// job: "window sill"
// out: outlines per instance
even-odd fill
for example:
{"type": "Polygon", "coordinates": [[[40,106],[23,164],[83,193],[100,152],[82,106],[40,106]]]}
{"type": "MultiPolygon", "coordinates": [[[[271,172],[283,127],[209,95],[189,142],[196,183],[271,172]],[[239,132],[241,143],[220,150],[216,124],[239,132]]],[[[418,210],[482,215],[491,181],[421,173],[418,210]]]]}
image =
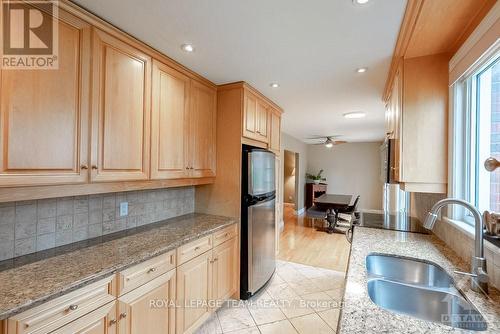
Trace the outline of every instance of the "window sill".
{"type": "MultiPolygon", "coordinates": [[[[446,223],[451,225],[466,235],[473,240],[475,239],[475,228],[469,224],[462,221],[452,219],[447,217],[443,217],[442,220],[446,223]]],[[[499,253],[500,248],[487,240],[484,240],[484,242],[485,248],[496,253],[499,253]]]]}

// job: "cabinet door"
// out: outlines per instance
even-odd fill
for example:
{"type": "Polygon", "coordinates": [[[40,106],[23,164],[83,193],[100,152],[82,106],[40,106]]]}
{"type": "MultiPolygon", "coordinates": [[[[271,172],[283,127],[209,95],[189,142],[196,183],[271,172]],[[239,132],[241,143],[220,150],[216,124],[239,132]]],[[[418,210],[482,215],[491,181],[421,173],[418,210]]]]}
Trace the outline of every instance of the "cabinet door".
{"type": "Polygon", "coordinates": [[[213,276],[213,295],[216,300],[223,300],[227,299],[237,292],[238,284],[237,286],[238,278],[238,254],[236,238],[232,238],[213,249],[213,259],[214,263],[213,276]]]}
{"type": "Polygon", "coordinates": [[[190,154],[191,158],[190,169],[190,177],[208,177],[215,176],[216,160],[216,90],[200,83],[192,80],[191,85],[190,137],[190,154]]]}
{"type": "Polygon", "coordinates": [[[118,317],[120,334],[155,334],[159,333],[166,334],[171,334],[175,333],[175,299],[176,270],[174,269],[119,298],[119,313],[118,317]]]}
{"type": "Polygon", "coordinates": [[[268,106],[260,100],[257,100],[256,115],[257,126],[256,137],[259,141],[267,143],[269,141],[268,134],[269,130],[268,129],[268,106]]]}
{"type": "Polygon", "coordinates": [[[177,302],[181,307],[177,308],[176,321],[177,333],[181,333],[192,332],[207,319],[212,311],[207,302],[212,298],[212,250],[205,253],[185,263],[177,268],[177,302]]]}
{"type": "Polygon", "coordinates": [[[62,327],[50,333],[53,334],[65,334],[69,333],[76,334],[113,334],[117,333],[116,326],[117,328],[116,315],[116,308],[117,302],[115,301],[109,303],[62,327]]]}
{"type": "Polygon", "coordinates": [[[279,155],[280,153],[280,147],[281,125],[281,118],[278,112],[273,110],[270,114],[270,127],[269,146],[270,150],[274,152],[275,154],[279,155]]]}
{"type": "Polygon", "coordinates": [[[159,62],[154,61],[153,65],[152,104],[151,153],[151,177],[154,179],[163,179],[182,178],[188,176],[188,157],[187,152],[189,133],[187,118],[189,109],[190,78],[159,62]]]}
{"type": "Polygon", "coordinates": [[[52,70],[0,70],[0,185],[5,186],[41,185],[46,184],[77,183],[87,182],[88,177],[88,129],[89,107],[91,38],[89,25],[60,9],[59,22],[59,68],[52,70]]]}
{"type": "Polygon", "coordinates": [[[94,34],[94,69],[92,143],[92,181],[107,181],[142,180],[149,178],[149,151],[151,59],[145,54],[131,46],[101,31],[96,30],[94,34]]]}
{"type": "Polygon", "coordinates": [[[257,112],[257,97],[245,90],[244,96],[244,100],[243,123],[243,136],[252,139],[256,139],[256,134],[258,129],[257,112]]]}

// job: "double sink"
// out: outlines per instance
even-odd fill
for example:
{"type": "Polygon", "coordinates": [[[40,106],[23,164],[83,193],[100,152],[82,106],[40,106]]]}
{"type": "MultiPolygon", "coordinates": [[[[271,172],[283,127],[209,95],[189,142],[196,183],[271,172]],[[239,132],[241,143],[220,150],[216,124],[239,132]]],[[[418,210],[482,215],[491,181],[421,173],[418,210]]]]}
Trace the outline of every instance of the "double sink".
{"type": "Polygon", "coordinates": [[[478,331],[483,331],[487,329],[487,324],[484,318],[476,308],[457,287],[453,279],[445,270],[435,263],[418,259],[385,254],[373,253],[366,256],[366,266],[368,278],[368,295],[374,303],[383,308],[394,312],[409,315],[420,319],[438,323],[457,328],[478,331]]]}

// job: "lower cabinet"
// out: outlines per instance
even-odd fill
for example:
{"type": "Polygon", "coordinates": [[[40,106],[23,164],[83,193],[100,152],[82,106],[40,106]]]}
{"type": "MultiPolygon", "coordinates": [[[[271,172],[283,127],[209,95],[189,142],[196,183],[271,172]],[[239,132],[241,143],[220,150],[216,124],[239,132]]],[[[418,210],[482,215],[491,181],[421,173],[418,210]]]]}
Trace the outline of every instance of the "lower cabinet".
{"type": "Polygon", "coordinates": [[[117,302],[114,301],[97,309],[78,319],[50,333],[57,334],[66,334],[70,333],[79,334],[113,334],[117,333],[117,323],[116,318],[117,302]]]}
{"type": "Polygon", "coordinates": [[[212,311],[208,303],[212,296],[212,267],[213,262],[212,251],[210,250],[185,263],[177,268],[177,302],[180,307],[177,310],[176,323],[177,333],[191,333],[208,318],[212,311]]]}
{"type": "Polygon", "coordinates": [[[213,249],[213,298],[216,300],[225,300],[231,297],[238,289],[238,276],[237,274],[239,270],[237,240],[236,238],[232,238],[213,249]]]}
{"type": "Polygon", "coordinates": [[[175,299],[176,271],[177,270],[173,269],[148,283],[118,298],[119,303],[117,316],[120,334],[155,334],[159,333],[166,334],[171,334],[175,333],[175,299]]]}
{"type": "Polygon", "coordinates": [[[115,275],[89,285],[14,316],[4,322],[0,321],[0,334],[46,334],[50,333],[65,334],[69,333],[104,334],[176,334],[192,333],[227,299],[236,295],[239,289],[238,225],[231,225],[212,234],[186,244],[168,253],[163,254],[126,269],[115,275]],[[175,267],[177,257],[182,264],[175,267]],[[197,254],[196,249],[205,252],[197,254]]]}

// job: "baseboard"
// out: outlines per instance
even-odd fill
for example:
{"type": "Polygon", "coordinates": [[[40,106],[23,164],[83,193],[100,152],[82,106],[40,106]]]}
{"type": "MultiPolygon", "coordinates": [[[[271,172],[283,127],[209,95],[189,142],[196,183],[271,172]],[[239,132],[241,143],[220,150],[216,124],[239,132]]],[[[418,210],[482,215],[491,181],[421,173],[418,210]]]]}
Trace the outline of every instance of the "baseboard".
{"type": "Polygon", "coordinates": [[[305,214],[306,209],[305,207],[301,208],[303,209],[297,210],[294,211],[295,215],[296,215],[298,216],[303,214],[304,212],[305,214]]]}

